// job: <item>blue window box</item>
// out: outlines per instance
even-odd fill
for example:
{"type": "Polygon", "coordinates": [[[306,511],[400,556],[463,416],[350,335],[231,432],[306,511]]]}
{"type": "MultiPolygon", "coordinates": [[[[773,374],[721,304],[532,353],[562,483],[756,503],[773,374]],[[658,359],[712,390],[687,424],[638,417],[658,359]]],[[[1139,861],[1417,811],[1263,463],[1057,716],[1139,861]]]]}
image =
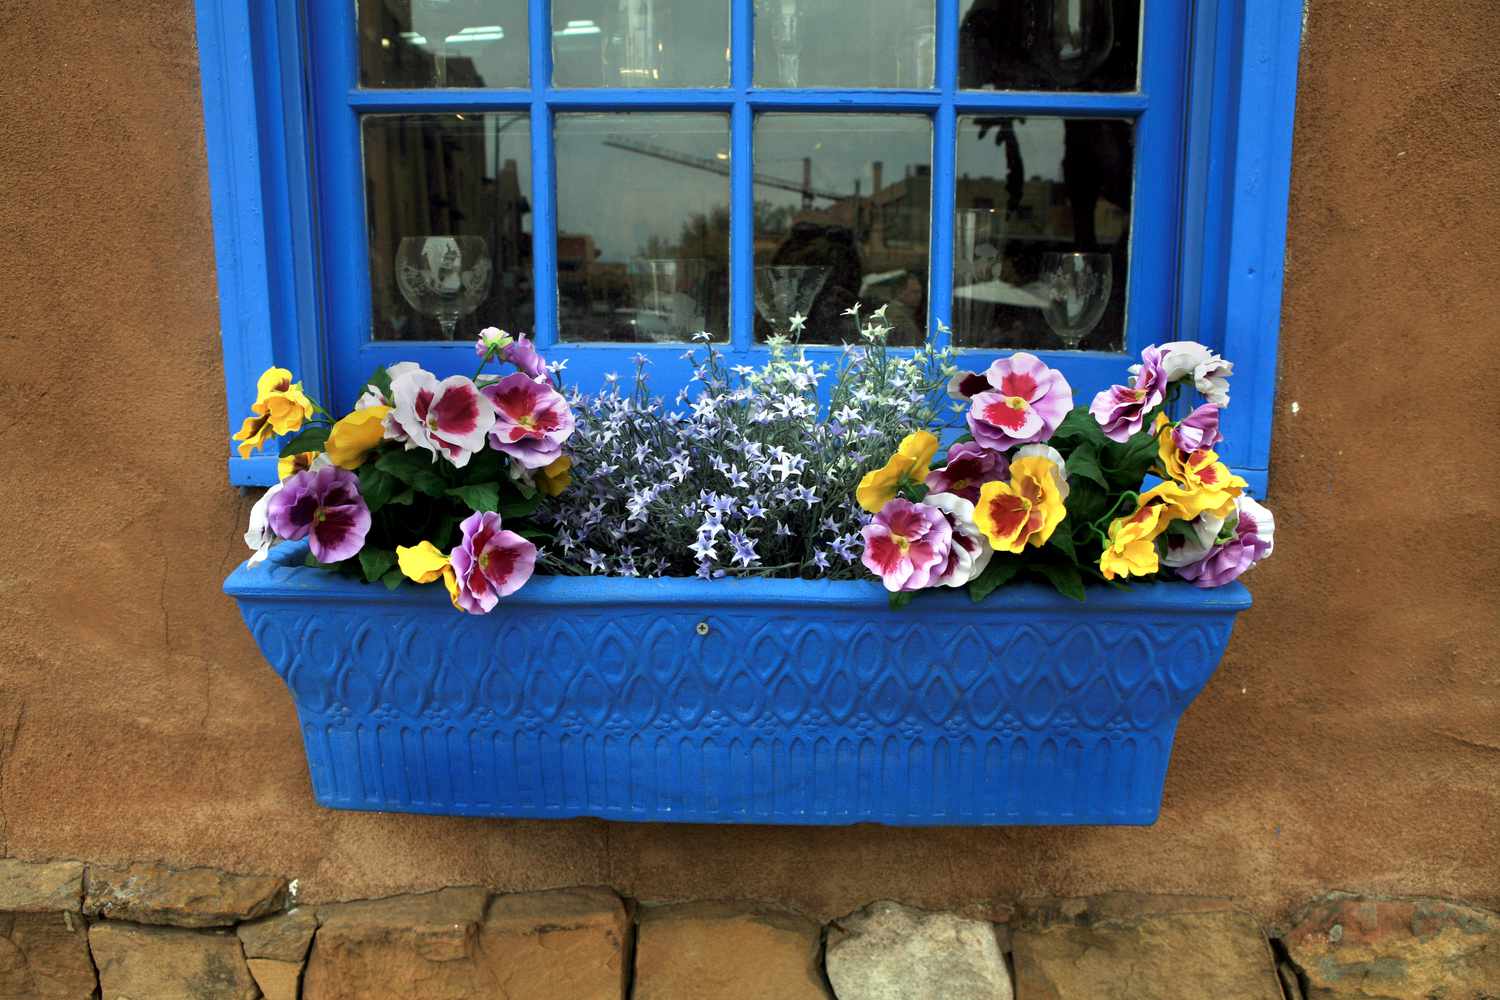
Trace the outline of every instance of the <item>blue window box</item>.
{"type": "Polygon", "coordinates": [[[457,614],[440,586],[389,591],[303,566],[304,546],[284,545],[259,567],[237,569],[225,582],[263,654],[286,683],[297,705],[315,796],[331,808],[521,818],[599,817],[616,820],[833,825],[1150,824],[1157,818],[1177,720],[1216,668],[1249,592],[1237,583],[1213,591],[1175,584],[1092,590],[1082,606],[1039,587],[1014,587],[977,606],[962,591],[921,595],[903,611],[888,610],[884,592],[872,583],[786,580],[726,581],[537,577],[488,617],[457,614]]]}

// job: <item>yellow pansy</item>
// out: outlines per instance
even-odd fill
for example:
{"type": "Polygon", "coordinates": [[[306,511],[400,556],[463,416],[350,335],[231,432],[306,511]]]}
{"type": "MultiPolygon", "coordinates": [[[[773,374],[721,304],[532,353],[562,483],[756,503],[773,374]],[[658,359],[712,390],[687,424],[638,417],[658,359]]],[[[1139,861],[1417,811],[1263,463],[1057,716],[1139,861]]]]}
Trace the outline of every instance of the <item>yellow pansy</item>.
{"type": "Polygon", "coordinates": [[[1106,579],[1113,580],[1117,576],[1142,576],[1157,572],[1159,564],[1155,540],[1165,529],[1172,519],[1169,509],[1162,502],[1152,501],[1143,504],[1131,515],[1114,519],[1109,526],[1108,543],[1100,557],[1099,568],[1106,579]]]}
{"type": "Polygon", "coordinates": [[[927,476],[938,446],[938,438],[926,431],[915,431],[904,438],[893,455],[883,468],[869,472],[862,479],[856,490],[856,500],[865,511],[876,514],[895,496],[905,481],[922,482],[927,476]]]}
{"type": "Polygon", "coordinates": [[[1032,456],[1015,460],[1010,467],[1011,482],[990,482],[981,487],[979,501],[975,506],[975,523],[996,550],[1019,554],[1029,545],[1039,547],[1047,542],[1066,515],[1066,509],[1059,489],[1055,463],[1047,456],[1032,456]]]}
{"type": "Polygon", "coordinates": [[[416,583],[427,584],[441,579],[448,591],[452,605],[461,610],[457,600],[458,590],[456,576],[448,557],[430,542],[424,540],[413,546],[396,546],[398,567],[404,576],[416,583]]]}
{"type": "Polygon", "coordinates": [[[303,392],[301,384],[292,381],[292,373],[286,369],[271,367],[261,375],[257,384],[257,398],[252,407],[252,416],[246,418],[240,430],[233,435],[233,440],[240,441],[239,454],[243,458],[262,447],[267,440],[273,436],[295,432],[315,411],[315,406],[303,392]]]}
{"type": "Polygon", "coordinates": [[[537,471],[535,478],[537,487],[547,496],[558,496],[571,485],[572,479],[571,472],[572,458],[564,454],[548,465],[537,471]]]}
{"type": "Polygon", "coordinates": [[[321,452],[309,451],[283,456],[278,461],[278,479],[283,481],[293,475],[310,468],[312,463],[321,452]]]}
{"type": "Polygon", "coordinates": [[[384,437],[383,420],[390,411],[389,406],[375,405],[353,411],[333,425],[325,445],[325,451],[333,465],[349,470],[357,469],[363,464],[370,450],[376,447],[384,437]]]}

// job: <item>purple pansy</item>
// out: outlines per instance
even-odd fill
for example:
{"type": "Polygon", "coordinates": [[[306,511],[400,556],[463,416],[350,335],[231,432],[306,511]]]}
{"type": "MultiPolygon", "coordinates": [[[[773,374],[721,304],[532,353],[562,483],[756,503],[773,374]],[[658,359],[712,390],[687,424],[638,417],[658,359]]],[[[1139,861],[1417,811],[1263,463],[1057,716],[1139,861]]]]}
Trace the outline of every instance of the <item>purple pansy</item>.
{"type": "Polygon", "coordinates": [[[934,584],[946,569],[953,540],[953,531],[944,513],[936,507],[914,503],[899,497],[888,502],[862,530],[865,546],[861,562],[879,577],[887,590],[892,592],[920,590],[934,584]]]}
{"type": "Polygon", "coordinates": [[[1197,408],[1177,425],[1173,431],[1173,441],[1177,448],[1186,454],[1209,449],[1223,439],[1220,429],[1219,407],[1211,403],[1205,403],[1197,408]]]}
{"type": "Polygon", "coordinates": [[[546,379],[547,368],[543,360],[535,348],[534,343],[523,335],[517,335],[513,342],[502,349],[500,355],[503,360],[513,365],[522,373],[533,379],[546,379]]]}
{"type": "Polygon", "coordinates": [[[1090,411],[1107,437],[1116,442],[1126,442],[1142,429],[1147,414],[1162,403],[1168,383],[1161,361],[1161,351],[1153,345],[1142,351],[1142,363],[1134,368],[1135,373],[1128,385],[1115,385],[1098,393],[1090,407],[1090,411]]]}
{"type": "Polygon", "coordinates": [[[1233,536],[1226,541],[1213,547],[1197,561],[1176,568],[1178,574],[1200,588],[1212,588],[1228,583],[1272,554],[1274,543],[1274,519],[1270,511],[1248,496],[1242,496],[1235,499],[1238,517],[1233,536]]]}
{"type": "Polygon", "coordinates": [[[988,482],[1009,480],[1009,460],[1005,454],[985,447],[975,442],[960,442],[949,448],[945,467],[930,471],[924,483],[932,493],[951,493],[973,503],[978,501],[981,486],[988,482]]]}
{"type": "Polygon", "coordinates": [[[519,372],[484,387],[482,392],[493,405],[496,415],[490,438],[492,446],[514,458],[528,469],[542,468],[556,460],[562,454],[562,445],[574,430],[574,418],[566,399],[549,384],[537,381],[519,372]]]}
{"type": "Polygon", "coordinates": [[[927,494],[924,504],[937,508],[947,520],[952,532],[952,542],[948,558],[931,582],[933,586],[961,587],[985,571],[993,555],[993,549],[974,521],[974,504],[956,494],[939,492],[927,494]]]}
{"type": "Polygon", "coordinates": [[[454,600],[465,612],[482,615],[494,608],[500,598],[512,594],[527,582],[533,573],[536,557],[536,545],[514,532],[503,529],[500,515],[493,512],[476,512],[462,522],[460,543],[450,554],[450,561],[456,577],[457,591],[454,600]]]}
{"type": "Polygon", "coordinates": [[[267,520],[271,529],[280,538],[291,540],[308,539],[311,552],[321,563],[334,563],[355,556],[362,548],[371,523],[370,513],[358,489],[358,477],[352,472],[331,465],[298,473],[286,479],[267,505],[267,520]]]}
{"type": "Polygon", "coordinates": [[[1008,358],[995,361],[984,374],[990,388],[971,397],[967,422],[975,441],[993,450],[1005,451],[1014,446],[1048,440],[1073,406],[1072,390],[1060,371],[1050,368],[1036,356],[1019,351],[1008,358]]]}

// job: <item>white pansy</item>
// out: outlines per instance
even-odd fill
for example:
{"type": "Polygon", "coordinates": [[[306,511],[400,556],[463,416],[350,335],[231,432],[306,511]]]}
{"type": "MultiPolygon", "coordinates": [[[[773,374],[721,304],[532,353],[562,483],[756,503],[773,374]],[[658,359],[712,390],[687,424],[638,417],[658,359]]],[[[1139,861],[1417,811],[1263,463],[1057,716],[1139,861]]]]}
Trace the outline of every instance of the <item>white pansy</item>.
{"type": "Polygon", "coordinates": [[[253,551],[247,563],[252,567],[263,561],[267,556],[270,548],[278,539],[269,526],[268,517],[269,502],[282,488],[282,483],[277,483],[269,488],[253,506],[250,512],[248,529],[244,536],[245,544],[253,551]]]}
{"type": "Polygon", "coordinates": [[[994,553],[991,546],[974,521],[974,505],[966,499],[950,493],[936,493],[927,495],[923,502],[940,510],[946,515],[953,531],[953,538],[948,564],[944,572],[934,580],[934,586],[961,587],[985,571],[994,553]]]}
{"type": "Polygon", "coordinates": [[[1174,530],[1166,540],[1165,550],[1160,557],[1161,563],[1169,567],[1179,567],[1200,561],[1216,544],[1225,520],[1210,513],[1203,513],[1191,521],[1185,523],[1186,535],[1174,530]]]}

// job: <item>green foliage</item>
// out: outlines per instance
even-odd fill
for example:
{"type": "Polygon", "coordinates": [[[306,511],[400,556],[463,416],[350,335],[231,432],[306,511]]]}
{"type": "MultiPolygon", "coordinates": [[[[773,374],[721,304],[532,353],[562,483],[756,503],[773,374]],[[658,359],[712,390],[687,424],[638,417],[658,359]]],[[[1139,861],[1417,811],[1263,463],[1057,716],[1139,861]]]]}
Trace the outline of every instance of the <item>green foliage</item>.
{"type": "Polygon", "coordinates": [[[306,452],[323,452],[331,427],[327,424],[309,424],[282,445],[279,456],[283,458],[306,452]]]}
{"type": "Polygon", "coordinates": [[[971,599],[976,602],[982,601],[998,588],[1010,582],[1021,570],[1024,564],[1019,557],[1004,553],[996,553],[982,574],[969,582],[968,589],[971,599]]]}
{"type": "Polygon", "coordinates": [[[472,510],[478,512],[494,512],[499,510],[501,491],[500,484],[493,482],[475,483],[448,489],[445,494],[458,498],[472,510]]]}
{"type": "Polygon", "coordinates": [[[409,450],[390,450],[381,455],[375,462],[376,469],[386,473],[417,491],[433,497],[442,497],[450,487],[439,470],[444,467],[435,463],[432,454],[420,449],[409,450]]]}
{"type": "Polygon", "coordinates": [[[396,558],[395,553],[387,549],[379,548],[367,544],[358,553],[359,563],[366,582],[375,582],[387,574],[396,565],[396,558]]]}
{"type": "Polygon", "coordinates": [[[910,604],[915,592],[910,591],[887,592],[888,605],[891,610],[898,610],[905,607],[910,604]]]}
{"type": "Polygon", "coordinates": [[[1078,567],[1070,562],[1033,562],[1029,567],[1032,571],[1046,580],[1061,594],[1080,602],[1085,601],[1085,591],[1083,579],[1078,567]]]}

